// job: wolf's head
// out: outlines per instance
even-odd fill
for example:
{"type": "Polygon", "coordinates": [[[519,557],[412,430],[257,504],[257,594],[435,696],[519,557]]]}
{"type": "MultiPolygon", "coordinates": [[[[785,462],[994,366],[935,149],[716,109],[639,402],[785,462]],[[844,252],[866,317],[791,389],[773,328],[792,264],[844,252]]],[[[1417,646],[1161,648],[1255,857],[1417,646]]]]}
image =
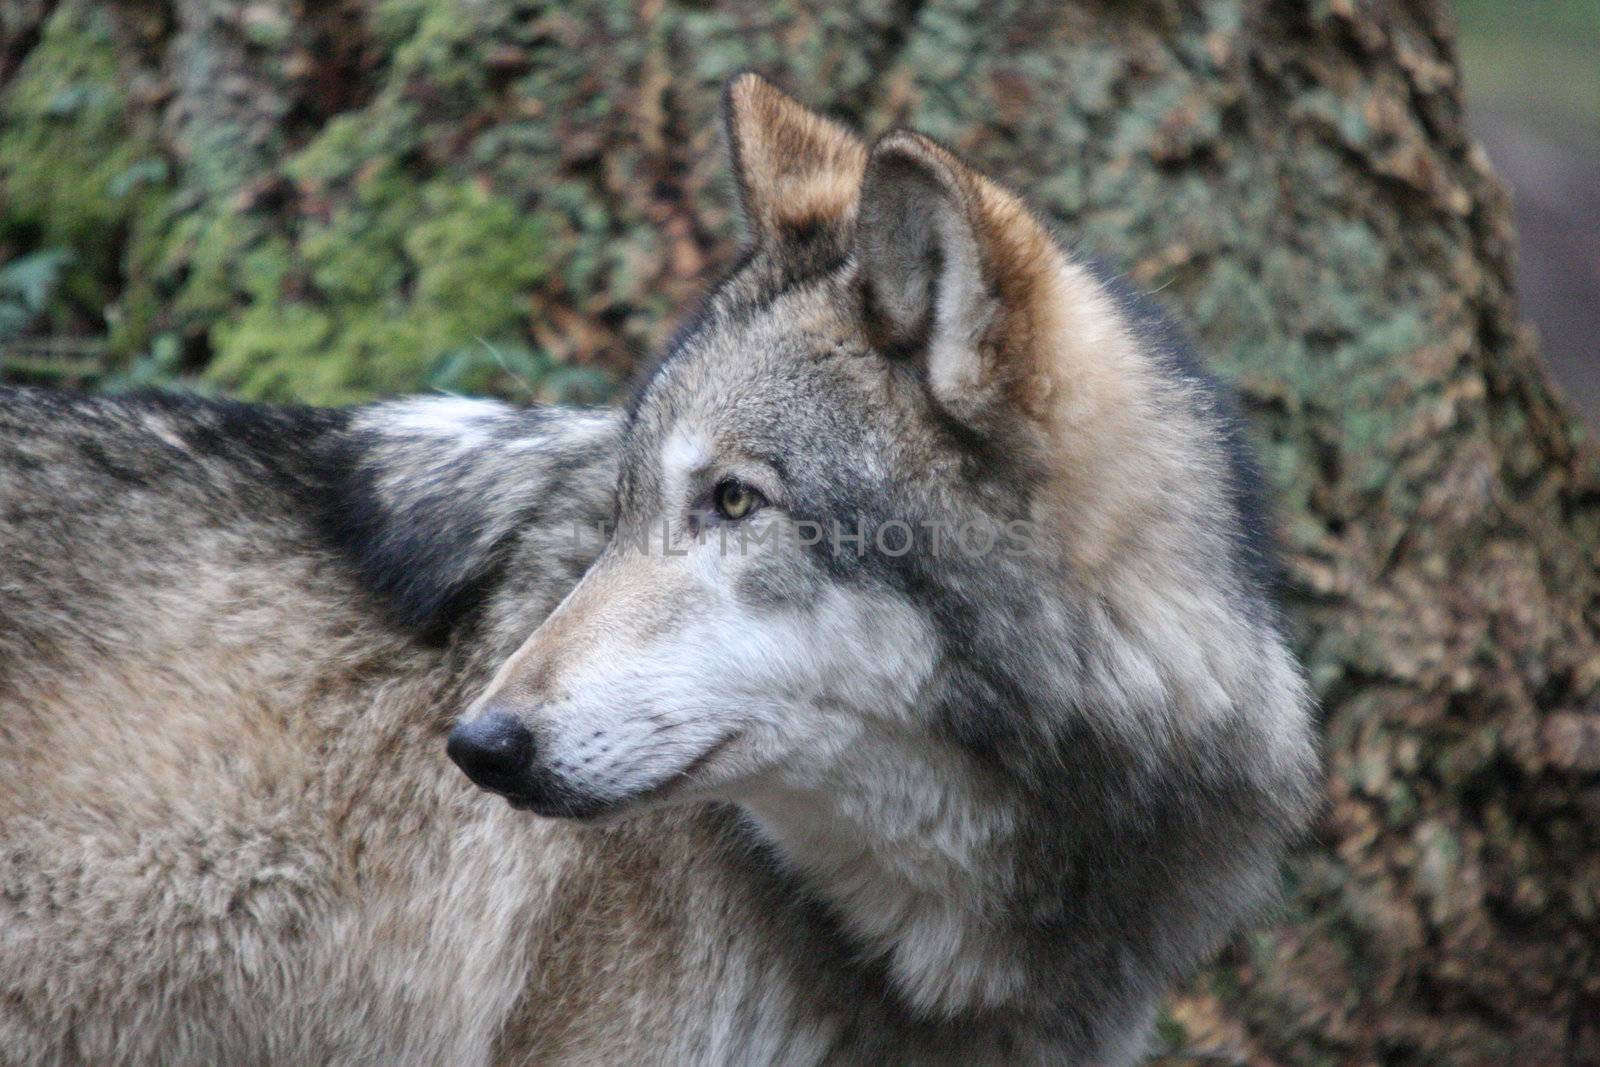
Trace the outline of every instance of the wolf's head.
{"type": "Polygon", "coordinates": [[[1137,334],[1116,298],[1068,255],[1022,201],[925,136],[896,130],[870,145],[750,74],[726,91],[726,125],[750,238],[746,255],[672,342],[635,400],[623,455],[613,540],[586,576],[504,667],[452,735],[450,753],[476,782],[542,814],[591,818],[667,801],[798,797],[829,788],[836,768],[894,777],[909,750],[972,752],[1003,789],[1010,753],[1056,752],[1065,737],[1125,733],[1152,747],[1170,743],[1186,719],[1214,724],[1263,692],[1259,650],[1277,643],[1250,580],[1224,434],[1194,384],[1137,334]]]}

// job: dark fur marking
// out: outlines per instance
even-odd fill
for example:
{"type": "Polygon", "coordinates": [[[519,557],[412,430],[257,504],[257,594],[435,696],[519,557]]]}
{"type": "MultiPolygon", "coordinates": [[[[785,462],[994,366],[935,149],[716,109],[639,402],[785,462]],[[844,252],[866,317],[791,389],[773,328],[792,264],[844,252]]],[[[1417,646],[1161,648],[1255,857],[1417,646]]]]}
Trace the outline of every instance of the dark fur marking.
{"type": "Polygon", "coordinates": [[[91,467],[104,472],[116,481],[132,487],[141,487],[147,484],[146,473],[116,461],[96,440],[84,439],[76,442],[78,451],[91,467]]]}
{"type": "Polygon", "coordinates": [[[484,568],[471,568],[465,580],[446,561],[470,542],[469,530],[441,528],[431,508],[409,515],[404,523],[382,502],[376,486],[380,475],[367,461],[376,442],[357,433],[330,443],[322,459],[331,490],[315,514],[322,534],[354,565],[366,584],[386,602],[398,624],[417,631],[425,642],[440,643],[459,616],[481,597],[488,574],[484,568]]]}
{"type": "MultiPolygon", "coordinates": [[[[355,565],[365,584],[385,600],[395,621],[430,644],[441,644],[479,607],[502,578],[508,549],[517,531],[540,518],[542,500],[557,492],[574,472],[585,467],[582,457],[550,457],[540,471],[545,482],[515,515],[498,517],[498,535],[488,537],[488,517],[469,493],[447,473],[410,485],[402,509],[385,502],[377,486],[386,473],[375,461],[386,442],[382,433],[355,431],[331,440],[323,450],[322,464],[329,491],[317,515],[321,532],[355,565]]],[[[549,417],[546,411],[531,409],[515,412],[512,426],[518,434],[533,430],[549,417]]]]}

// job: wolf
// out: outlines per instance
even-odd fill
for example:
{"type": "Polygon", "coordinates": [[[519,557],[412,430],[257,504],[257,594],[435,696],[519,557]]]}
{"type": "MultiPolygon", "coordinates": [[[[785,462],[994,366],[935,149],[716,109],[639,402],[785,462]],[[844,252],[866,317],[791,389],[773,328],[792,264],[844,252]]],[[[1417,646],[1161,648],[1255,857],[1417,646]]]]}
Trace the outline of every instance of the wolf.
{"type": "Polygon", "coordinates": [[[337,413],[168,398],[93,400],[17,391],[0,396],[0,1063],[31,1064],[1126,1064],[1141,1057],[1159,999],[1273,898],[1277,865],[1318,805],[1311,700],[1276,610],[1258,481],[1227,399],[1149,304],[1084,266],[1015,195],[921,134],[896,129],[870,144],[751,73],[726,87],[724,121],[750,242],[619,412],[519,411],[489,402],[411,399],[337,413]]]}

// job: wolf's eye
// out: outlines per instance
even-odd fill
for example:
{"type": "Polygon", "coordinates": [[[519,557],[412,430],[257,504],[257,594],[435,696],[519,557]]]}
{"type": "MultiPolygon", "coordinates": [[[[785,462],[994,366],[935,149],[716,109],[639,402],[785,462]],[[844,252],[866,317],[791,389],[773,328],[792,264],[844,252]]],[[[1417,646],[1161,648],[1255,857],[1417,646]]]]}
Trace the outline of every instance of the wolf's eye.
{"type": "Polygon", "coordinates": [[[729,478],[718,483],[714,491],[714,507],[721,518],[731,521],[737,521],[746,517],[761,507],[766,501],[758,491],[740,480],[729,478]]]}

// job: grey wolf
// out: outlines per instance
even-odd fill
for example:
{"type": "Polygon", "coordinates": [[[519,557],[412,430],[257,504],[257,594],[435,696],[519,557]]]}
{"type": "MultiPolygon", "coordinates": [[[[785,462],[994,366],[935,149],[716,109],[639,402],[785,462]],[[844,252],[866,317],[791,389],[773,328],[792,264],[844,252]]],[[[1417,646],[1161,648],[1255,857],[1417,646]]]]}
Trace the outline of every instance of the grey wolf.
{"type": "Polygon", "coordinates": [[[1254,475],[1224,398],[1147,305],[1085,269],[1012,194],[924,136],[897,130],[869,145],[750,74],[730,82],[724,110],[751,244],[669,346],[625,414],[524,414],[461,402],[409,402],[350,413],[283,413],[173,402],[58,401],[27,393],[0,401],[0,836],[0,1056],[14,1063],[1131,1063],[1140,1055],[1158,999],[1272,897],[1277,862],[1316,806],[1310,701],[1272,605],[1254,475]],[[995,545],[935,543],[942,530],[1015,533],[995,545]],[[611,540],[562,537],[572,522],[604,526],[611,540]]]}

